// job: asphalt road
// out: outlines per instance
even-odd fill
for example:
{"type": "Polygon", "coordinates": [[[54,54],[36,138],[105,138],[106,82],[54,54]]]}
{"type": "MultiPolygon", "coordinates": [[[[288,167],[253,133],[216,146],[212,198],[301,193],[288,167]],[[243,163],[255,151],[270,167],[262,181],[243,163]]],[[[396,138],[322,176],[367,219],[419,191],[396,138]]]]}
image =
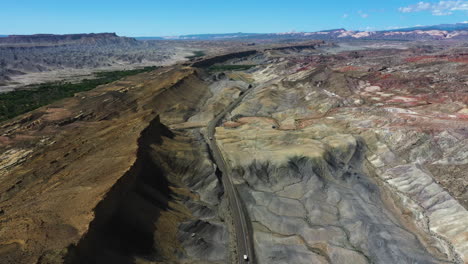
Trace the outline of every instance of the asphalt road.
{"type": "Polygon", "coordinates": [[[227,195],[231,209],[237,241],[237,245],[238,263],[255,263],[255,257],[252,236],[249,226],[247,214],[245,208],[231,179],[231,169],[224,159],[218,146],[214,135],[215,133],[215,128],[225,115],[235,109],[243,99],[253,88],[249,88],[219,114],[208,124],[207,131],[210,146],[215,162],[222,173],[222,178],[224,189],[227,195]],[[243,255],[248,255],[248,261],[244,261],[243,255]]]}

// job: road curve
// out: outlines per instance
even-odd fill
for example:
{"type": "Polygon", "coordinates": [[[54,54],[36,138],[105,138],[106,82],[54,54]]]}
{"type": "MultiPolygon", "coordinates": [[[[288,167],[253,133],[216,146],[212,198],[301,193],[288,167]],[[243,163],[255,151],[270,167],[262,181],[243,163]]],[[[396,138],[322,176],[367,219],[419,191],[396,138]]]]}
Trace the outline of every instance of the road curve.
{"type": "Polygon", "coordinates": [[[252,86],[248,86],[251,87],[238,97],[211,121],[209,123],[207,128],[208,144],[211,149],[215,163],[217,164],[218,168],[222,173],[222,180],[224,188],[228,198],[231,209],[237,241],[237,247],[238,263],[256,263],[253,242],[253,237],[249,229],[247,213],[235,187],[232,182],[231,177],[231,170],[222,155],[214,136],[216,127],[225,115],[230,112],[239,105],[239,104],[248,93],[252,90],[252,86]],[[248,261],[244,261],[243,255],[248,255],[248,261]]]}

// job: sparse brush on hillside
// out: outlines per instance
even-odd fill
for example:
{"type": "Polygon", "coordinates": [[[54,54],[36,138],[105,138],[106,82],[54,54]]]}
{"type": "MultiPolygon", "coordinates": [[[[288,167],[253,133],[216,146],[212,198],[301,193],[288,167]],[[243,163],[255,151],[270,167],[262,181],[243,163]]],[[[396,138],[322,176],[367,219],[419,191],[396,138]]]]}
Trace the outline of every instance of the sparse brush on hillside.
{"type": "Polygon", "coordinates": [[[56,82],[46,83],[38,85],[26,87],[21,90],[16,90],[11,92],[0,94],[0,121],[6,120],[48,104],[54,101],[64,98],[73,96],[77,92],[87,91],[95,88],[100,85],[106,84],[120,79],[124,77],[154,70],[159,67],[153,66],[140,69],[119,71],[101,72],[96,73],[96,79],[85,79],[78,83],[62,82],[56,82]]]}
{"type": "Polygon", "coordinates": [[[0,45],[0,86],[5,86],[9,84],[12,76],[22,75],[32,73],[72,69],[88,69],[103,68],[122,65],[143,66],[150,64],[156,64],[169,59],[175,54],[172,48],[158,42],[139,42],[133,45],[124,43],[120,44],[90,45],[80,45],[76,44],[70,45],[53,45],[31,44],[24,46],[10,46],[0,45]]]}
{"type": "Polygon", "coordinates": [[[190,59],[192,59],[204,56],[207,55],[202,51],[193,51],[192,53],[194,54],[190,56],[186,56],[185,58],[190,59]]]}

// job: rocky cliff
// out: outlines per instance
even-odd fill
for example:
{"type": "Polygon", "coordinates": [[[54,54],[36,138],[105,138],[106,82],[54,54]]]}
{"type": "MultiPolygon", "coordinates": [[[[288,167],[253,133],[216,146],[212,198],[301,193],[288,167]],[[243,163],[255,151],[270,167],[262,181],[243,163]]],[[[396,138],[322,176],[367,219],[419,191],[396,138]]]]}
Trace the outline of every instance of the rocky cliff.
{"type": "Polygon", "coordinates": [[[92,33],[88,34],[67,34],[63,35],[47,34],[25,35],[10,35],[6,37],[0,39],[0,45],[17,45],[17,46],[26,44],[43,45],[47,44],[62,45],[78,44],[81,45],[87,44],[98,45],[117,44],[137,45],[138,41],[136,39],[125,37],[120,37],[114,33],[92,33]]]}
{"type": "Polygon", "coordinates": [[[118,263],[128,263],[128,258],[136,257],[158,259],[165,263],[175,256],[182,257],[174,250],[182,247],[177,237],[178,222],[189,221],[183,229],[191,236],[192,230],[203,229],[198,235],[205,235],[214,248],[222,246],[223,250],[193,249],[190,256],[222,262],[227,258],[226,227],[221,224],[216,212],[222,192],[204,146],[199,143],[199,133],[173,133],[160,123],[160,119],[168,125],[184,121],[196,107],[205,94],[207,87],[199,78],[193,69],[174,67],[126,79],[40,109],[3,125],[2,130],[1,196],[2,228],[0,257],[0,263],[60,263],[64,261],[71,263],[101,263],[105,260],[114,260],[118,263]],[[212,233],[221,235],[213,241],[212,233]]]}
{"type": "Polygon", "coordinates": [[[162,42],[144,42],[131,38],[118,36],[114,33],[100,33],[93,34],[52,35],[48,34],[32,35],[14,35],[4,38],[0,38],[0,92],[6,91],[27,85],[55,81],[73,81],[85,78],[94,78],[93,74],[97,71],[121,70],[147,66],[172,64],[177,60],[181,60],[186,56],[191,54],[190,50],[186,52],[184,48],[177,49],[175,45],[162,42]]]}

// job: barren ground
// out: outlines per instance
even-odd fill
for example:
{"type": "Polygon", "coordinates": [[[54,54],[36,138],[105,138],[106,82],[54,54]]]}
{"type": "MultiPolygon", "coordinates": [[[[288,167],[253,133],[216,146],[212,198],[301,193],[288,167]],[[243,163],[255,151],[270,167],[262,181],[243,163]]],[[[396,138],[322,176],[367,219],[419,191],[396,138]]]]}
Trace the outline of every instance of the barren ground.
{"type": "Polygon", "coordinates": [[[331,52],[324,47],[298,45],[285,47],[273,46],[245,56],[216,57],[190,65],[178,64],[127,78],[55,103],[0,124],[0,263],[226,263],[237,261],[236,235],[232,212],[213,158],[209,153],[207,126],[211,120],[251,87],[249,92],[241,101],[218,125],[214,135],[252,225],[255,255],[253,263],[466,263],[468,259],[468,176],[466,172],[468,161],[468,58],[464,43],[423,45],[413,43],[405,47],[385,46],[331,52]],[[207,67],[214,63],[218,65],[255,65],[244,71],[210,71],[207,67]]]}

